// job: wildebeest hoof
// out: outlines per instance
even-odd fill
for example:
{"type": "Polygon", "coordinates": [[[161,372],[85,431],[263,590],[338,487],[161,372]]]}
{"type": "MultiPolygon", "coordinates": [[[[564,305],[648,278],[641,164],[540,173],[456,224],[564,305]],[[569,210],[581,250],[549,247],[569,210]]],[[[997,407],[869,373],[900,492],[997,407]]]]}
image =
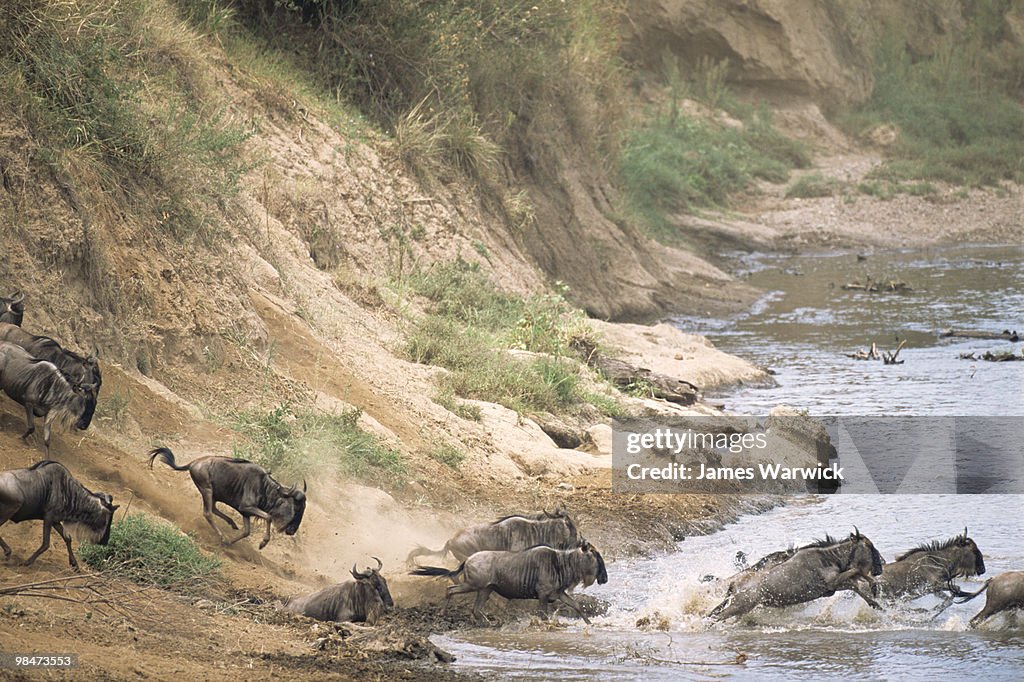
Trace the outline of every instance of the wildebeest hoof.
{"type": "Polygon", "coordinates": [[[261,541],[261,542],[258,547],[259,550],[262,550],[268,543],[268,541],[261,541]]]}

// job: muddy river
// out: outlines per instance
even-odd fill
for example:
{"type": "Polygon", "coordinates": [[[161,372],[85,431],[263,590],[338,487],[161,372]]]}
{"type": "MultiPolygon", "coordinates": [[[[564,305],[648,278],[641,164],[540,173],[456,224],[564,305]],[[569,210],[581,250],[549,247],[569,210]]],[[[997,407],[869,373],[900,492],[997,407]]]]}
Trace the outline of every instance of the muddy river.
{"type": "MultiPolygon", "coordinates": [[[[967,528],[985,555],[987,577],[1012,569],[1024,569],[1024,495],[842,495],[798,498],[765,514],[747,516],[715,533],[682,541],[676,553],[609,564],[609,583],[585,591],[609,602],[609,612],[590,627],[563,619],[554,625],[519,622],[496,628],[472,628],[435,639],[458,657],[456,666],[494,678],[531,680],[822,679],[921,679],[959,675],[970,678],[1020,680],[1024,674],[1024,632],[1015,615],[998,615],[977,630],[967,630],[967,620],[983,606],[983,599],[955,605],[933,618],[938,599],[930,595],[878,613],[849,592],[787,609],[759,609],[733,623],[710,625],[702,616],[721,600],[721,585],[708,578],[733,574],[737,551],[753,559],[777,549],[823,536],[845,534],[856,524],[888,559],[924,541],[945,539],[967,528]]],[[[748,313],[729,320],[679,319],[681,328],[706,334],[720,347],[774,369],[777,387],[742,387],[719,396],[732,411],[764,415],[773,405],[788,404],[822,415],[1024,415],[1024,364],[960,360],[959,353],[1020,349],[1021,343],[940,338],[937,332],[950,327],[1024,331],[1024,247],[979,247],[942,250],[873,253],[863,260],[848,252],[810,256],[744,258],[742,265],[750,282],[769,293],[748,313]],[[887,351],[895,347],[906,338],[902,366],[853,360],[844,355],[875,343],[887,351]],[[913,291],[897,294],[873,294],[843,289],[841,285],[867,279],[904,281],[913,291]]],[[[967,590],[977,589],[981,579],[961,581],[967,590]]],[[[1024,457],[1024,444],[1008,444],[1024,457]]]]}

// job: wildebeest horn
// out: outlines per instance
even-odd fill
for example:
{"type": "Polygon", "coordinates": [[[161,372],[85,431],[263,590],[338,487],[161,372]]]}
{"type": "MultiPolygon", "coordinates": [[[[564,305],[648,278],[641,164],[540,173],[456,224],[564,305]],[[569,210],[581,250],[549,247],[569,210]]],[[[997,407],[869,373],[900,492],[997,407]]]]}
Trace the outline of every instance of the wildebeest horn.
{"type": "Polygon", "coordinates": [[[304,493],[307,491],[307,486],[306,481],[307,480],[303,479],[303,487],[302,489],[304,493]]]}
{"type": "Polygon", "coordinates": [[[357,570],[357,566],[354,562],[351,572],[354,578],[359,579],[366,578],[370,577],[370,572],[362,573],[357,570]]]}
{"type": "Polygon", "coordinates": [[[382,562],[379,558],[374,556],[375,557],[371,557],[376,560],[378,564],[377,571],[381,570],[383,566],[382,562]]]}
{"type": "Polygon", "coordinates": [[[966,526],[965,526],[963,534],[963,536],[966,540],[968,537],[968,530],[966,526]]]}
{"type": "Polygon", "coordinates": [[[297,485],[294,485],[287,489],[283,491],[282,494],[287,497],[293,497],[297,489],[297,485]]]}
{"type": "Polygon", "coordinates": [[[854,537],[859,538],[861,537],[861,533],[860,535],[859,530],[855,525],[854,527],[854,537]]]}
{"type": "Polygon", "coordinates": [[[16,291],[10,301],[10,305],[12,306],[20,304],[24,301],[25,297],[24,293],[20,291],[16,291]]]}

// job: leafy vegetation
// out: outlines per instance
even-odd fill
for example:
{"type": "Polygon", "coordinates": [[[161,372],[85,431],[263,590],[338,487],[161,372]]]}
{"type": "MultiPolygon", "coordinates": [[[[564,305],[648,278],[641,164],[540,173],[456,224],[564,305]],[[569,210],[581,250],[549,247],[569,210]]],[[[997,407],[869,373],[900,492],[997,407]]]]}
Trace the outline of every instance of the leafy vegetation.
{"type": "Polygon", "coordinates": [[[803,145],[784,136],[773,127],[769,111],[763,110],[748,113],[741,127],[736,128],[678,115],[655,115],[646,122],[627,133],[622,152],[620,171],[628,208],[656,237],[667,238],[673,235],[670,215],[702,208],[727,206],[732,195],[749,187],[755,178],[784,183],[793,168],[809,166],[810,159],[803,145]]]}
{"type": "Polygon", "coordinates": [[[785,194],[786,198],[812,198],[834,196],[842,187],[842,183],[834,178],[827,178],[819,172],[814,172],[802,176],[792,183],[787,189],[785,194]]]}
{"type": "Polygon", "coordinates": [[[892,149],[892,158],[875,177],[897,191],[904,190],[897,182],[908,179],[938,180],[967,186],[994,185],[1005,180],[1024,181],[1024,113],[1019,100],[1024,88],[1024,49],[1005,39],[1009,31],[1005,16],[1009,0],[977,0],[966,4],[967,31],[949,33],[935,53],[926,56],[912,54],[900,30],[893,30],[877,47],[875,62],[875,87],[868,103],[845,117],[845,123],[854,133],[868,133],[880,124],[895,123],[900,134],[892,149]]]}
{"type": "Polygon", "coordinates": [[[428,451],[428,455],[433,459],[453,469],[458,469],[466,459],[465,453],[458,448],[452,445],[444,443],[437,443],[428,451]]]}
{"type": "Polygon", "coordinates": [[[184,593],[195,593],[208,581],[218,575],[220,560],[201,551],[193,539],[169,524],[144,514],[132,514],[112,525],[109,543],[105,546],[87,544],[79,547],[78,554],[88,564],[96,569],[109,571],[143,585],[152,585],[184,593]]]}
{"type": "Polygon", "coordinates": [[[387,483],[397,481],[407,470],[403,456],[377,436],[362,429],[358,423],[362,411],[354,409],[336,415],[294,409],[287,402],[267,411],[241,411],[235,417],[234,428],[246,437],[247,443],[236,447],[236,456],[250,459],[279,476],[282,481],[293,482],[311,475],[332,472],[373,482],[387,483]]]}
{"type": "Polygon", "coordinates": [[[432,302],[430,312],[414,324],[407,338],[407,353],[414,361],[441,366],[450,371],[440,379],[440,404],[451,403],[454,396],[497,402],[519,412],[547,411],[564,413],[588,401],[580,386],[579,363],[567,357],[573,340],[591,333],[582,312],[571,309],[560,292],[521,298],[501,294],[477,265],[458,260],[451,263],[437,265],[412,277],[410,283],[415,291],[432,302]],[[544,355],[520,357],[509,354],[509,349],[519,349],[544,355]]]}
{"type": "Polygon", "coordinates": [[[134,205],[145,203],[156,217],[154,228],[178,237],[213,234],[211,210],[235,191],[240,174],[248,167],[240,150],[249,132],[229,117],[193,65],[189,37],[162,4],[144,0],[127,0],[114,4],[95,0],[43,2],[39,0],[9,0],[0,14],[0,111],[27,127],[39,148],[39,158],[67,183],[70,191],[110,197],[134,205]]]}

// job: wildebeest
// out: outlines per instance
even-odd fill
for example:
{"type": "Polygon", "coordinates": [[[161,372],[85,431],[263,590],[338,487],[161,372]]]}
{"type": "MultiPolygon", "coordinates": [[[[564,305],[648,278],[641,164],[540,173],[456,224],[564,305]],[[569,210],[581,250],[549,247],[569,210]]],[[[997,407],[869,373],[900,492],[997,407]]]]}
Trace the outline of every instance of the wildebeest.
{"type": "Polygon", "coordinates": [[[1024,608],[1024,571],[1012,571],[1001,574],[990,579],[977,591],[973,593],[965,593],[958,603],[964,603],[987,591],[986,603],[983,609],[971,619],[969,624],[971,628],[977,627],[980,623],[999,612],[1013,608],[1024,608]]]}
{"type": "Polygon", "coordinates": [[[543,615],[547,617],[550,604],[556,600],[572,608],[586,623],[590,623],[576,601],[566,592],[581,583],[586,587],[595,583],[604,584],[609,580],[603,559],[595,547],[584,541],[578,549],[560,550],[544,546],[535,547],[522,551],[477,551],[454,570],[434,567],[420,567],[410,573],[419,576],[442,576],[456,579],[462,576],[462,581],[448,587],[444,608],[446,610],[453,595],[475,592],[477,596],[472,611],[473,619],[483,618],[480,610],[493,591],[508,599],[537,599],[543,615]]]}
{"type": "Polygon", "coordinates": [[[914,598],[929,594],[943,595],[949,593],[939,611],[944,610],[952,601],[953,597],[962,597],[967,595],[952,582],[957,578],[984,574],[986,570],[982,553],[972,539],[968,537],[966,527],[963,533],[943,542],[935,542],[923,544],[896,557],[895,561],[884,565],[882,575],[875,581],[881,597],[896,598],[914,598]]]}
{"type": "MultiPolygon", "coordinates": [[[[66,543],[70,565],[77,570],[78,564],[73,551],[69,530],[73,530],[79,539],[102,545],[108,544],[113,515],[117,507],[109,494],[91,492],[78,482],[62,464],[44,459],[28,468],[0,472],[0,526],[9,521],[16,523],[29,520],[43,520],[42,544],[23,564],[28,565],[49,548],[51,527],[55,529],[66,543]]],[[[10,557],[12,549],[0,537],[0,546],[6,558],[10,557]]]]}
{"type": "Polygon", "coordinates": [[[102,383],[102,379],[96,352],[85,357],[64,348],[56,341],[50,337],[34,335],[13,324],[0,323],[0,342],[8,342],[22,347],[33,357],[53,363],[74,383],[83,386],[92,386],[97,396],[102,383]]]}
{"type": "Polygon", "coordinates": [[[853,590],[875,609],[879,606],[864,589],[864,583],[872,585],[873,577],[881,574],[884,561],[869,539],[855,530],[846,540],[835,541],[830,538],[799,549],[790,557],[772,566],[756,572],[707,615],[722,620],[747,613],[758,605],[780,607],[804,603],[822,597],[829,596],[840,590],[853,590]]]}
{"type": "Polygon", "coordinates": [[[378,568],[368,568],[362,572],[357,571],[354,564],[351,571],[354,580],[330,586],[304,597],[293,599],[284,605],[284,610],[324,621],[349,622],[364,622],[374,626],[384,612],[393,609],[394,605],[386,579],[379,573],[383,563],[375,556],[378,568]]]}
{"type": "Polygon", "coordinates": [[[827,534],[824,538],[803,546],[792,546],[784,550],[777,551],[764,556],[754,564],[743,569],[725,580],[727,585],[725,596],[728,597],[753,580],[761,573],[786,561],[793,556],[800,550],[815,547],[830,547],[840,542],[827,534]]]}
{"type": "Polygon", "coordinates": [[[202,495],[203,515],[225,545],[231,545],[251,534],[251,517],[255,516],[266,521],[267,527],[259,548],[264,548],[270,540],[272,526],[276,525],[278,531],[290,536],[296,533],[302,520],[306,504],[306,485],[304,480],[301,491],[295,485],[287,489],[271,477],[270,473],[253,463],[243,459],[214,456],[200,457],[185,465],[177,465],[171,450],[163,446],[148,452],[150,469],[155,459],[160,458],[175,471],[187,471],[202,495]],[[242,514],[243,530],[238,537],[228,541],[214,523],[213,515],[220,517],[237,531],[237,524],[215,506],[220,501],[242,514]]]}
{"type": "Polygon", "coordinates": [[[544,512],[534,515],[513,515],[504,517],[492,522],[475,525],[459,531],[440,549],[435,551],[421,546],[413,550],[407,557],[407,562],[411,565],[418,556],[429,555],[443,557],[449,552],[460,562],[464,561],[476,552],[488,550],[499,551],[519,551],[539,545],[545,545],[557,549],[570,549],[580,546],[582,540],[573,521],[563,509],[557,507],[554,513],[544,512]]]}
{"type": "Polygon", "coordinates": [[[73,424],[76,429],[85,430],[90,425],[96,406],[96,393],[92,385],[78,385],[69,381],[55,364],[32,357],[24,348],[11,343],[0,342],[0,390],[24,407],[26,416],[26,431],[21,438],[26,439],[35,431],[34,417],[44,418],[44,450],[49,455],[52,424],[56,421],[73,424]]]}
{"type": "Polygon", "coordinates": [[[0,323],[9,323],[20,327],[23,321],[24,307],[24,294],[20,292],[16,292],[9,298],[0,296],[0,323]]]}

